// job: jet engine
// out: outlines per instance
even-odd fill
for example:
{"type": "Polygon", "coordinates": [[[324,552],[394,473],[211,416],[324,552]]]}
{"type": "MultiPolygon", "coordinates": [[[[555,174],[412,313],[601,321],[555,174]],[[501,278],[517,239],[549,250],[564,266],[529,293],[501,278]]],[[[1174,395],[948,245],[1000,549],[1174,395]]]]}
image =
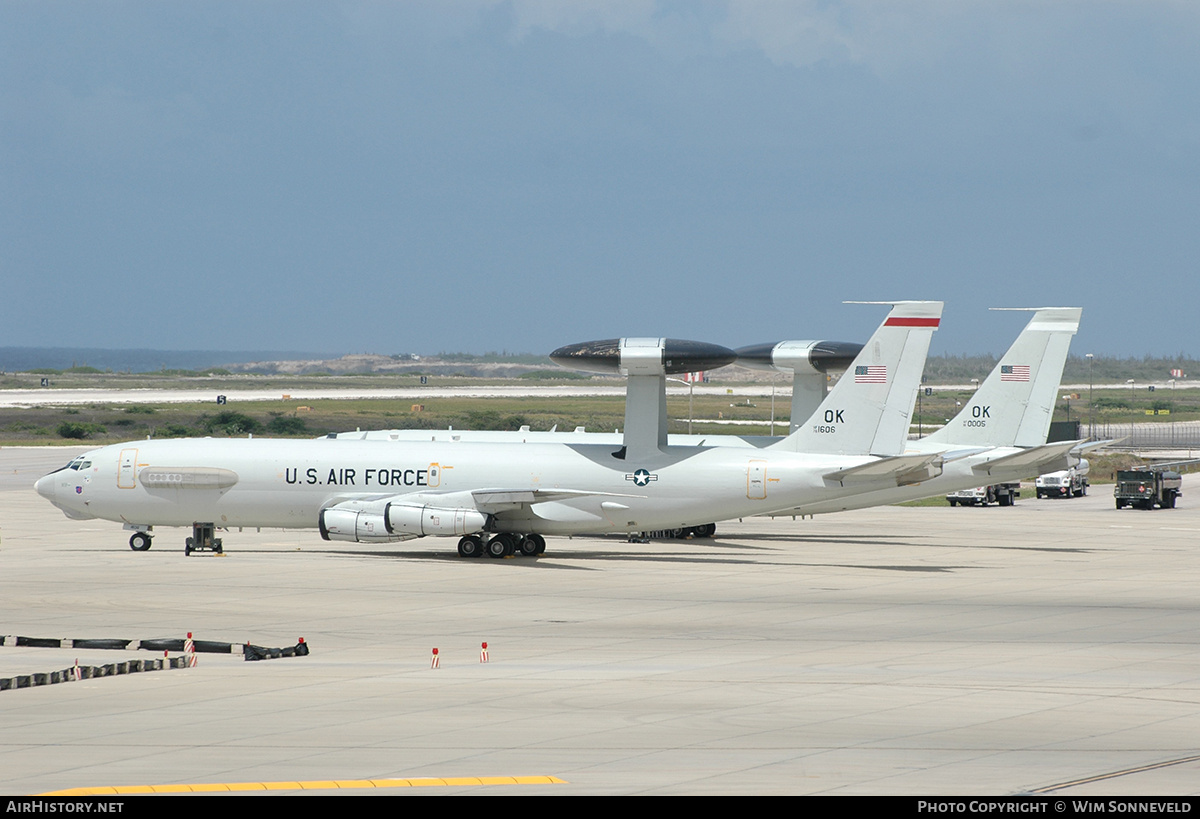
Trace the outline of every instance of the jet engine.
{"type": "Polygon", "coordinates": [[[397,501],[384,504],[381,512],[379,502],[361,506],[354,503],[337,505],[322,510],[319,517],[320,534],[325,540],[369,543],[405,540],[423,536],[452,536],[484,531],[490,522],[490,515],[468,508],[442,508],[416,502],[397,501]]]}
{"type": "Polygon", "coordinates": [[[328,541],[373,542],[389,542],[408,539],[415,535],[393,535],[388,529],[385,515],[367,510],[348,508],[331,507],[321,510],[319,517],[319,530],[323,539],[328,541]]]}
{"type": "Polygon", "coordinates": [[[474,509],[462,508],[439,508],[421,504],[411,504],[392,502],[385,507],[385,517],[389,532],[400,533],[410,536],[424,536],[429,535],[440,536],[463,535],[486,530],[490,516],[474,509]]]}

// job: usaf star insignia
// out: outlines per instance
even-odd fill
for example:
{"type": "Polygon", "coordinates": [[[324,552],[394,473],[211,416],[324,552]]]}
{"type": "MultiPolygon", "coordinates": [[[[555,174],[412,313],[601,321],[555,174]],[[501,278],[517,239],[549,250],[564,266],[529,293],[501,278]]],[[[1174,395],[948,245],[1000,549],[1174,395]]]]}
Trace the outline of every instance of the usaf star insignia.
{"type": "Polygon", "coordinates": [[[645,469],[639,469],[634,472],[626,475],[624,480],[633,481],[635,485],[640,487],[648,485],[652,481],[658,481],[658,476],[645,469]]]}

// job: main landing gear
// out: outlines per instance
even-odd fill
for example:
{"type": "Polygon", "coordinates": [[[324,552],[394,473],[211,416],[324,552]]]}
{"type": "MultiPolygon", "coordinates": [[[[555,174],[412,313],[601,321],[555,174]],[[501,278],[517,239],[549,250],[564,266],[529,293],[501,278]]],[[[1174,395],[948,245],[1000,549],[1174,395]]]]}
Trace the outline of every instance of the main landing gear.
{"type": "Polygon", "coordinates": [[[220,538],[214,537],[216,527],[210,523],[193,523],[193,536],[185,539],[185,556],[189,556],[194,551],[212,551],[217,554],[223,554],[222,542],[220,538]]]}
{"type": "Polygon", "coordinates": [[[491,536],[486,541],[479,535],[468,535],[459,541],[458,552],[461,557],[468,558],[482,557],[485,553],[491,558],[499,559],[518,554],[528,557],[533,557],[544,553],[546,545],[543,537],[536,534],[523,535],[503,532],[491,536]]]}
{"type": "Polygon", "coordinates": [[[629,542],[644,543],[659,539],[705,539],[714,537],[717,528],[715,522],[696,526],[662,530],[645,531],[638,533],[631,532],[629,536],[629,542]]]}
{"type": "MultiPolygon", "coordinates": [[[[196,551],[211,551],[218,554],[223,554],[222,539],[215,537],[215,526],[211,523],[193,523],[193,536],[185,539],[185,557],[196,551]]],[[[129,541],[130,548],[135,551],[147,551],[151,548],[153,536],[149,531],[139,529],[130,536],[129,541]]]]}

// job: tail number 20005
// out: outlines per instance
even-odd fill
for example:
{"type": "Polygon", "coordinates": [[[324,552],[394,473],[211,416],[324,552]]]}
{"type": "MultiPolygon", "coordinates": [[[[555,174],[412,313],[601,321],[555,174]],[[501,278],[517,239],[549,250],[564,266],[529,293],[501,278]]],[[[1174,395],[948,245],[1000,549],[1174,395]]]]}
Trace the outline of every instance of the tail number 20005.
{"type": "Polygon", "coordinates": [[[987,418],[990,418],[990,406],[976,406],[972,408],[972,418],[965,420],[964,424],[968,427],[987,427],[987,418]]]}

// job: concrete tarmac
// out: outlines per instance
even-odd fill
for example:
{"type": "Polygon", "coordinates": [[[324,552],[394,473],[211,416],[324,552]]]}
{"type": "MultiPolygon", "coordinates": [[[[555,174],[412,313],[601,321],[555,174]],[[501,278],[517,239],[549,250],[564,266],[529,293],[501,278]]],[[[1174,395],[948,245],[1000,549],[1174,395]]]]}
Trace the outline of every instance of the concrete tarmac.
{"type": "MultiPolygon", "coordinates": [[[[1185,493],[1175,510],[1115,510],[1107,486],[1080,500],[1021,500],[1015,508],[882,508],[797,520],[720,523],[716,540],[630,544],[617,537],[552,539],[542,559],[460,560],[453,539],[423,539],[384,548],[325,543],[315,531],[225,532],[226,555],[182,555],[183,530],[159,530],[151,552],[133,552],[117,523],[69,520],[32,491],[32,481],[81,450],[0,449],[0,634],[37,637],[142,639],[178,637],[285,647],[305,637],[311,656],[245,663],[239,656],[200,654],[198,667],[0,692],[0,792],[33,794],[76,788],[283,783],[282,789],[348,793],[671,794],[1187,794],[1200,791],[1200,480],[1185,477],[1185,493]],[[369,787],[368,779],[554,776],[565,784],[448,784],[438,788],[369,787]],[[478,661],[482,641],[489,642],[490,663],[478,661]],[[430,669],[432,648],[439,648],[440,669],[430,669]]],[[[0,678],[144,656],[149,653],[0,647],[0,678]]]]}

